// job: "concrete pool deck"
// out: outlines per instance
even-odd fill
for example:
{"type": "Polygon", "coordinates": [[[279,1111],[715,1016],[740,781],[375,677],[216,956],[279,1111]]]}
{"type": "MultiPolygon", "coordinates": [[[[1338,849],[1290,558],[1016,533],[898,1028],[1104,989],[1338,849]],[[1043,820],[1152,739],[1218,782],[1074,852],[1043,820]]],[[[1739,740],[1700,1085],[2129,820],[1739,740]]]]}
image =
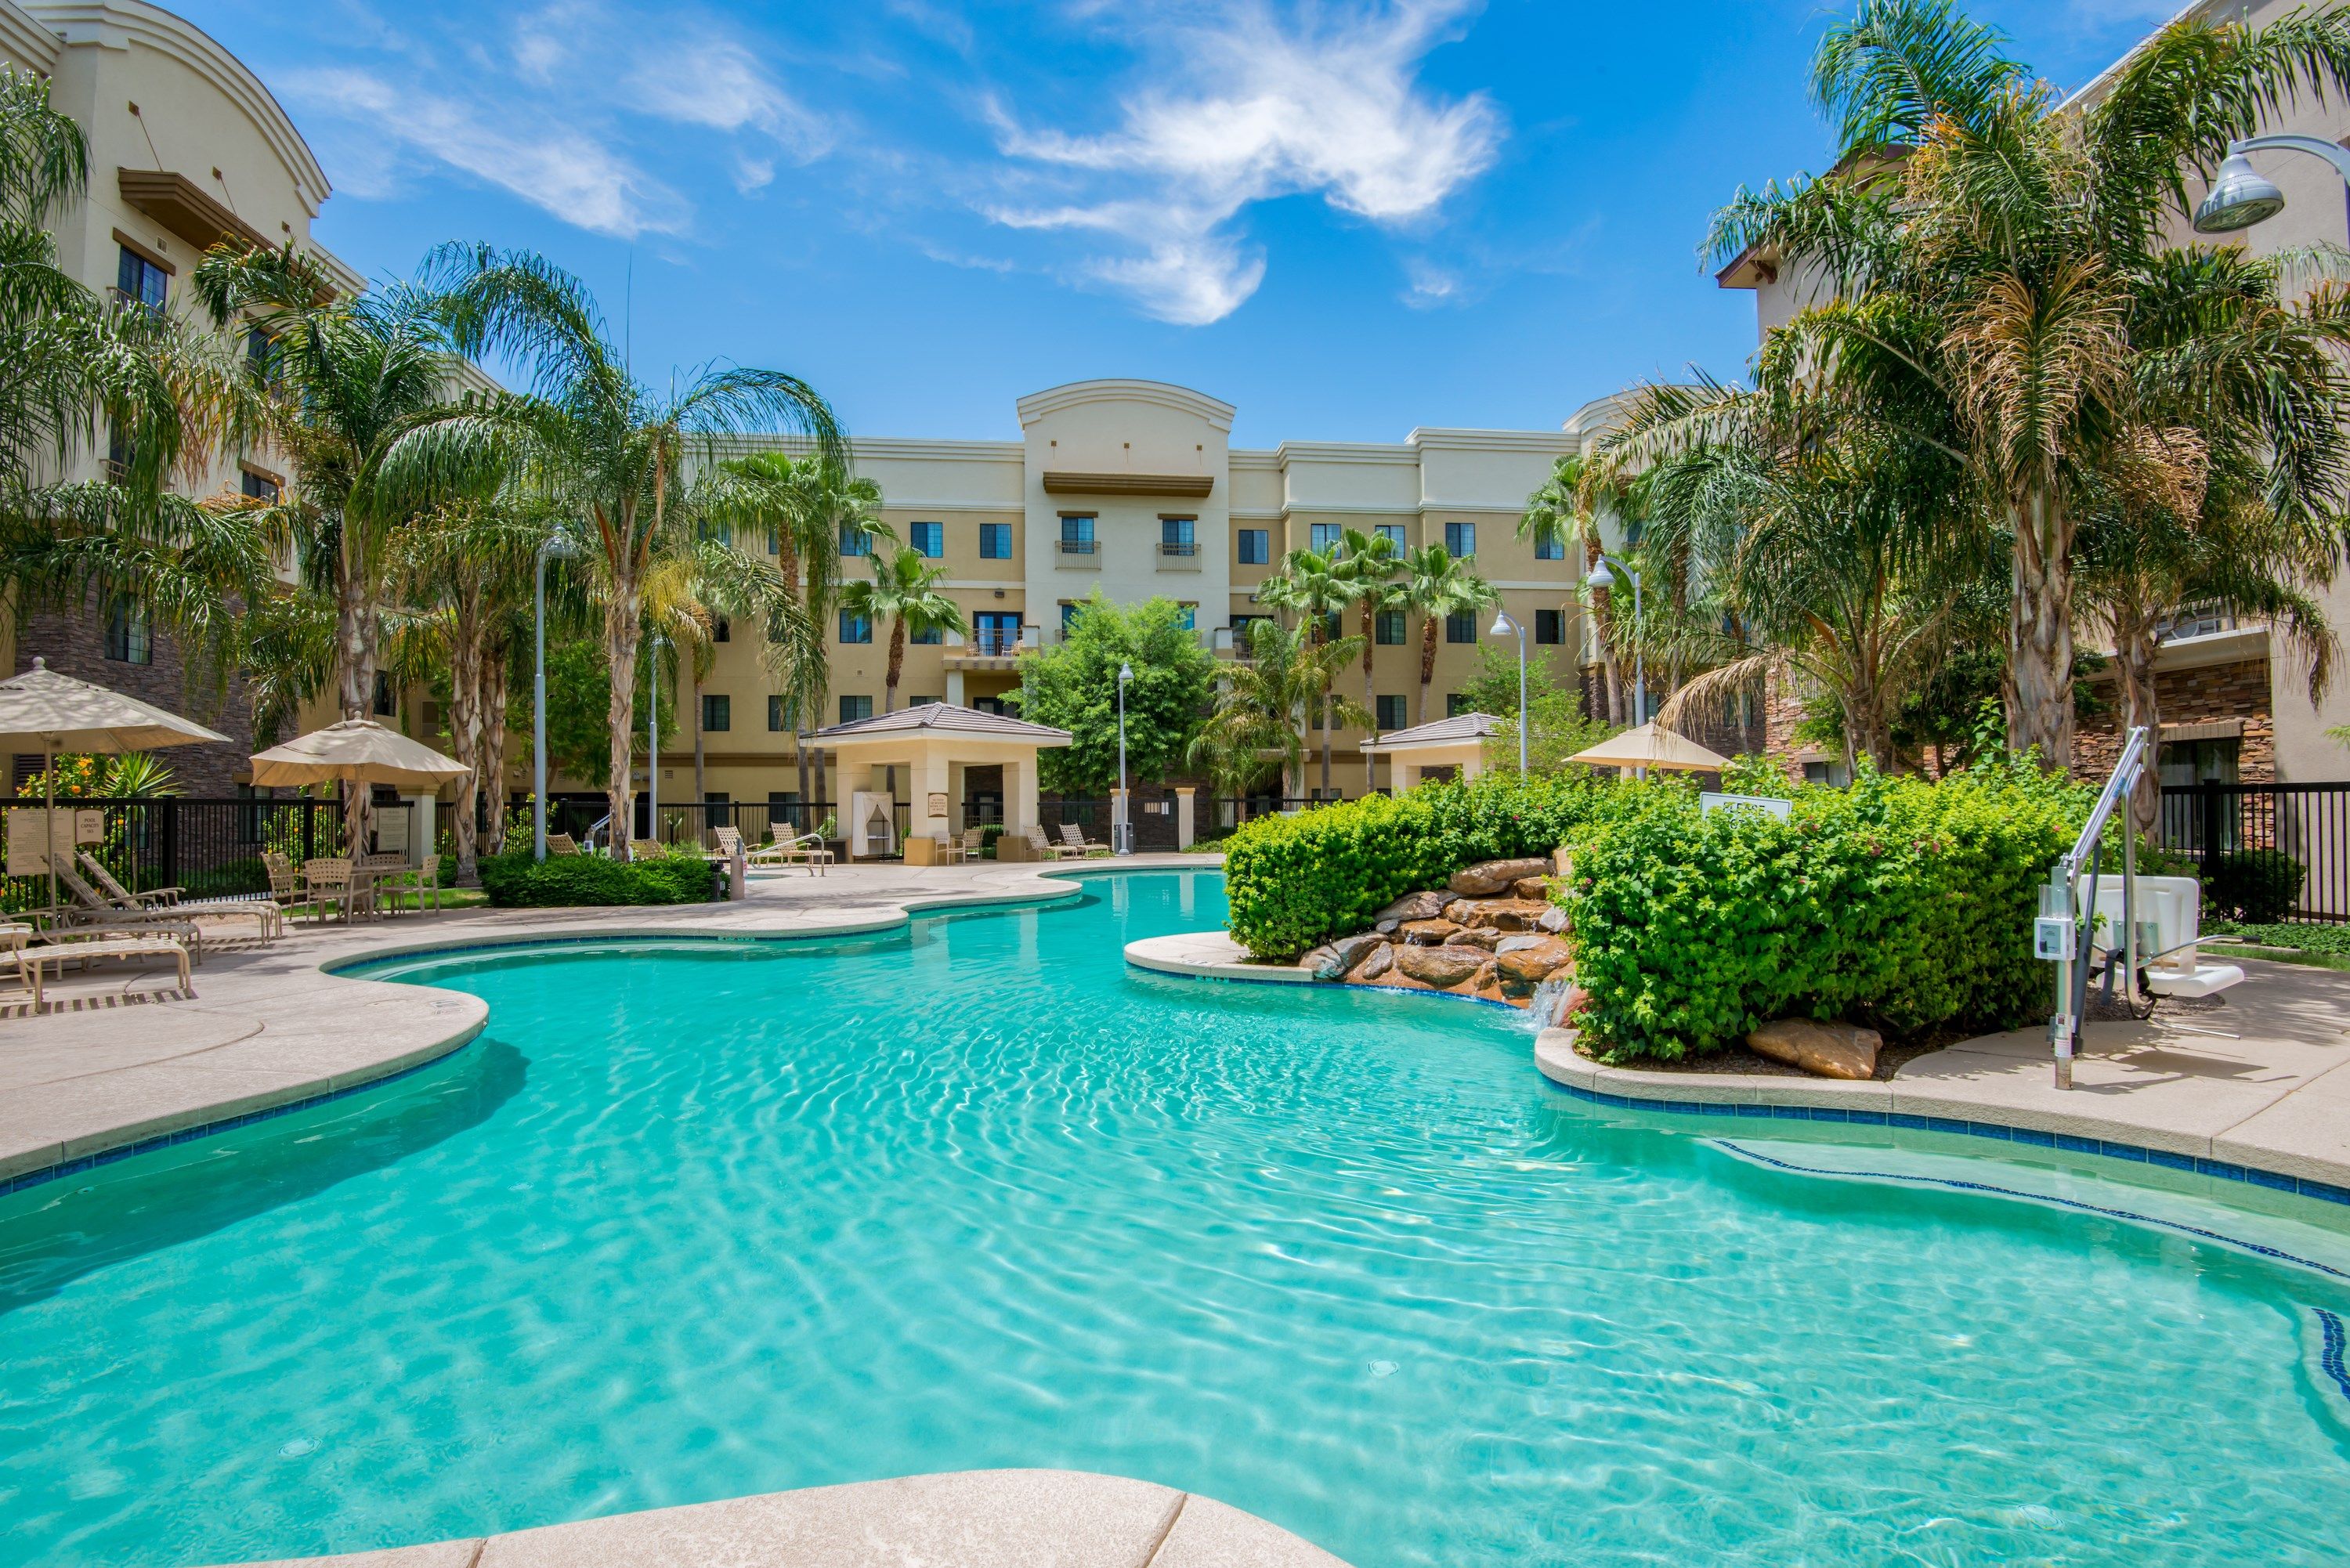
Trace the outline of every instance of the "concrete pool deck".
{"type": "Polygon", "coordinates": [[[1111,870],[1209,868],[1221,863],[1214,855],[1155,855],[1080,863],[977,863],[933,867],[850,864],[816,877],[801,871],[753,877],[744,900],[693,906],[519,910],[464,909],[342,925],[299,925],[268,947],[214,947],[193,973],[194,997],[177,992],[175,975],[110,967],[50,983],[48,1012],[0,1016],[0,1192],[140,1147],[363,1086],[456,1051],[482,1031],[487,1010],[478,999],[451,992],[328,975],[325,967],[439,947],[625,937],[797,938],[888,931],[920,912],[1012,902],[1046,902],[1079,894],[1085,875],[1111,870]]]}

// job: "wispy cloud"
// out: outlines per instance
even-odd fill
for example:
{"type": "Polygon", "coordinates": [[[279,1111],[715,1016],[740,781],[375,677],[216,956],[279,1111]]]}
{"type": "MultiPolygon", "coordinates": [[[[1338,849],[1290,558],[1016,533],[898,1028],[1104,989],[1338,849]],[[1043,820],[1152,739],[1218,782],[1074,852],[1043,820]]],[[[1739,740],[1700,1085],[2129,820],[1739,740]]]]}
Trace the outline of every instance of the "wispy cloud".
{"type": "Polygon", "coordinates": [[[1232,313],[1257,289],[1266,258],[1237,232],[1237,218],[1249,204],[1284,195],[1316,193],[1336,209],[1391,227],[1420,220],[1491,165],[1503,133],[1499,113],[1482,93],[1446,100],[1419,83],[1420,64],[1471,8],[1461,0],[1413,0],[1286,18],[1251,0],[1203,18],[1144,30],[1143,85],[1121,99],[1118,129],[1093,135],[1043,129],[997,109],[999,148],[1018,167],[1053,174],[1080,188],[1077,200],[1049,203],[994,202],[986,215],[1011,227],[1082,230],[1124,240],[1125,249],[1082,262],[1083,275],[1129,294],[1147,313],[1180,324],[1208,324],[1232,313]]]}

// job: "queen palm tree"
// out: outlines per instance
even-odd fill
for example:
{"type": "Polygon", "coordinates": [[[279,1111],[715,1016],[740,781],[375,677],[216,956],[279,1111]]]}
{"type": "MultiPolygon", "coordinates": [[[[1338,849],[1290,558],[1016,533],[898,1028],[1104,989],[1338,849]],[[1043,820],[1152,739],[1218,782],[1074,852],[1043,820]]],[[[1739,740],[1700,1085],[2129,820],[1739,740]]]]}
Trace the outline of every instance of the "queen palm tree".
{"type": "Polygon", "coordinates": [[[1316,708],[1336,709],[1342,722],[1367,723],[1369,716],[1333,691],[1334,679],[1358,653],[1355,639],[1319,640],[1311,630],[1295,630],[1265,618],[1252,623],[1250,657],[1225,669],[1214,709],[1189,746],[1189,761],[1238,794],[1278,761],[1284,798],[1295,798],[1302,782],[1307,719],[1316,708]]]}
{"type": "Polygon", "coordinates": [[[1395,542],[1387,534],[1368,534],[1349,527],[1342,534],[1337,567],[1348,601],[1359,611],[1361,661],[1365,711],[1373,715],[1371,736],[1377,738],[1373,660],[1377,618],[1383,612],[1402,607],[1406,600],[1399,577],[1403,566],[1395,542]]]}
{"type": "Polygon", "coordinates": [[[613,678],[608,725],[610,763],[608,793],[615,849],[625,849],[632,814],[634,698],[647,576],[662,557],[689,553],[705,533],[729,538],[738,518],[721,481],[689,485],[689,464],[714,472],[727,441],[755,433],[800,431],[812,436],[826,461],[846,467],[846,455],[833,411],[811,386],[784,372],[735,367],[709,367],[659,392],[635,379],[584,285],[536,254],[452,244],[437,252],[426,269],[454,346],[466,355],[502,354],[527,368],[531,391],[487,398],[417,443],[415,466],[421,475],[495,448],[520,453],[527,481],[552,513],[577,520],[588,538],[602,605],[605,653],[613,678]]]}
{"type": "MultiPolygon", "coordinates": [[[[1334,618],[1349,599],[1349,587],[1336,553],[1300,548],[1287,553],[1278,574],[1265,579],[1255,591],[1256,601],[1287,611],[1295,611],[1305,618],[1305,637],[1308,645],[1318,649],[1334,641],[1334,618]]],[[[1326,684],[1317,706],[1322,734],[1320,794],[1330,795],[1332,723],[1336,716],[1326,684]]]]}
{"type": "Polygon", "coordinates": [[[1437,661],[1439,628],[1452,614],[1479,614],[1497,602],[1499,595],[1466,561],[1453,556],[1441,544],[1430,544],[1409,553],[1404,559],[1403,602],[1420,616],[1420,656],[1415,722],[1426,723],[1429,696],[1437,661]]]}
{"type": "Polygon", "coordinates": [[[1711,247],[1723,258],[1752,249],[1825,278],[1834,295],[1772,334],[1755,360],[1758,386],[1775,394],[1816,379],[1838,422],[1865,422],[1950,460],[1972,504],[1971,525],[2006,545],[2013,585],[2006,639],[2012,697],[2010,736],[2061,767],[2071,763],[2075,543],[2085,509],[2100,485],[2194,485],[2201,449],[2262,452],[2270,504],[2282,514],[2334,514],[2350,479],[2343,418],[2350,389],[2334,352],[2350,337],[2350,305],[2336,284],[2298,298],[2272,275],[2257,300],[2242,296],[2249,274],[2196,265],[2169,244],[2185,207],[2184,170],[2209,173],[2235,139],[2282,107],[2350,88],[2350,11],[2295,11],[2262,27],[2185,15],[2146,41],[2095,92],[2064,100],[2006,53],[2002,37],[1939,0],[1865,0],[1851,18],[1828,29],[1816,55],[1812,89],[1834,123],[1840,160],[1827,176],[1740,193],[1717,218],[1711,247]]]}
{"type": "Polygon", "coordinates": [[[877,551],[869,557],[873,575],[870,580],[850,583],[841,592],[841,607],[846,612],[890,628],[885,681],[885,712],[894,711],[908,635],[964,631],[964,620],[961,608],[940,589],[949,575],[944,567],[931,567],[920,552],[895,544],[894,537],[876,528],[881,542],[889,545],[886,554],[877,551]]]}

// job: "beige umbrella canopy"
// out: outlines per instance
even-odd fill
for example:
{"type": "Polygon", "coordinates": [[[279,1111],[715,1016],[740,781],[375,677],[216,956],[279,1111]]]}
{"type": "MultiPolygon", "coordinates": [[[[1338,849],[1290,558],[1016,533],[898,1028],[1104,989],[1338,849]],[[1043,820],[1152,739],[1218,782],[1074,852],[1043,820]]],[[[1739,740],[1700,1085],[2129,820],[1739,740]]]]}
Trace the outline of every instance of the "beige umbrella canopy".
{"type": "Polygon", "coordinates": [[[253,756],[253,783],[257,786],[295,786],[338,782],[430,790],[471,770],[461,763],[369,719],[348,719],[253,756]]]}
{"type": "MultiPolygon", "coordinates": [[[[197,742],[233,743],[228,737],[150,703],[47,670],[44,659],[36,657],[32,670],[0,682],[0,742],[14,745],[37,744],[43,752],[46,805],[54,810],[54,763],[57,754],[132,753],[197,742]]],[[[51,909],[57,909],[56,867],[49,868],[51,909]]]]}
{"type": "Polygon", "coordinates": [[[1569,757],[1566,761],[1595,765],[1690,772],[1720,772],[1730,761],[1690,741],[1652,721],[1569,757]]]}

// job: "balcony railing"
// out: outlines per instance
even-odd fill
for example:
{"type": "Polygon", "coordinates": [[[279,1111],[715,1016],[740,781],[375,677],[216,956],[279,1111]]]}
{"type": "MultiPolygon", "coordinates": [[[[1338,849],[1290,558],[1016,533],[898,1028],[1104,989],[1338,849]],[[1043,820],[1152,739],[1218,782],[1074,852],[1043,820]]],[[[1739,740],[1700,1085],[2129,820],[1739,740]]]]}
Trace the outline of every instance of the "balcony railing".
{"type": "Polygon", "coordinates": [[[1091,539],[1063,538],[1059,543],[1060,553],[1066,555],[1093,555],[1096,550],[1096,542],[1091,539]]]}
{"type": "Polygon", "coordinates": [[[1195,556],[1199,549],[1195,541],[1164,541],[1159,545],[1160,554],[1166,556],[1187,557],[1195,556]]]}
{"type": "Polygon", "coordinates": [[[971,633],[970,649],[972,654],[986,657],[1009,657],[1016,654],[1021,645],[1022,628],[979,627],[971,633]]]}

